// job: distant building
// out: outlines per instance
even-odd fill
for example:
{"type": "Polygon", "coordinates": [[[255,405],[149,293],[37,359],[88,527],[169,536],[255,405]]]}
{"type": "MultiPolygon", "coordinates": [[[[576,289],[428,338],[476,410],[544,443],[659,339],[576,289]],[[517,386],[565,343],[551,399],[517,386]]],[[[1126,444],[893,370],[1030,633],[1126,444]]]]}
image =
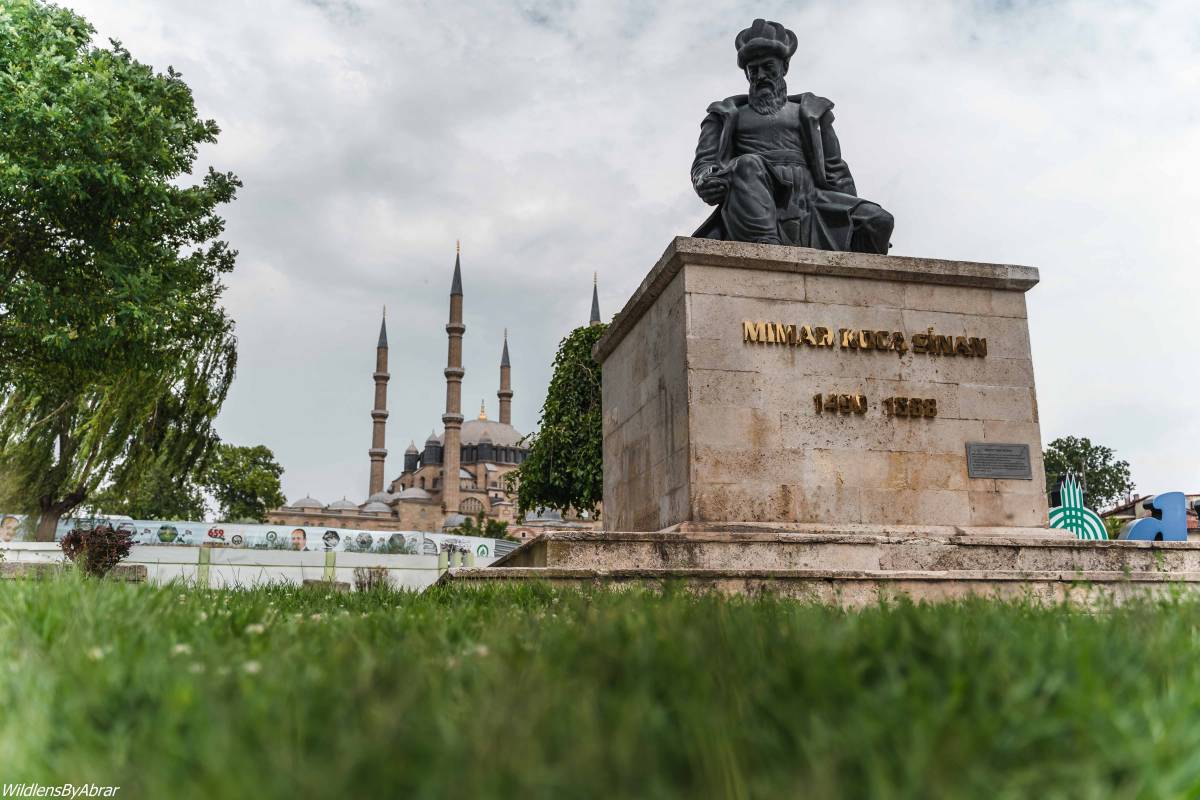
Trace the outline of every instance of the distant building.
{"type": "MultiPolygon", "coordinates": [[[[494,519],[516,525],[515,503],[505,488],[504,477],[527,458],[529,450],[522,442],[523,434],[511,425],[511,360],[505,331],[499,365],[499,419],[489,420],[482,402],[478,418],[465,421],[461,412],[462,344],[463,336],[461,254],[456,254],[450,294],[446,378],[446,407],[441,434],[433,430],[420,449],[411,441],[404,454],[401,474],[384,487],[387,384],[389,380],[386,318],[381,323],[373,376],[375,387],[367,499],[362,504],[344,499],[327,504],[308,496],[269,512],[268,522],[280,525],[346,527],[368,530],[412,530],[437,531],[458,526],[468,517],[494,519]]],[[[531,513],[522,533],[545,527],[595,527],[591,521],[566,522],[531,513]]],[[[598,297],[593,286],[591,325],[599,321],[598,297]]]]}
{"type": "MultiPolygon", "coordinates": [[[[1130,500],[1112,509],[1099,514],[1108,524],[1112,519],[1121,525],[1132,520],[1152,516],[1152,512],[1148,505],[1154,495],[1145,495],[1130,500]]],[[[1193,505],[1200,497],[1200,493],[1186,493],[1187,505],[1187,528],[1189,540],[1200,538],[1200,523],[1193,505]]]]}

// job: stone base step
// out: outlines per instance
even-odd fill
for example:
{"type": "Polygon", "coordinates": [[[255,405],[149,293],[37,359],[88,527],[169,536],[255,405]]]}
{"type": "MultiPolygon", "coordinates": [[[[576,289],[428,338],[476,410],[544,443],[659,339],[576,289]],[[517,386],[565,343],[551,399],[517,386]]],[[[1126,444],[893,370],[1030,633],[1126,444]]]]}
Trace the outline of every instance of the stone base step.
{"type": "MultiPolygon", "coordinates": [[[[36,562],[0,562],[0,579],[47,579],[64,574],[73,568],[71,564],[36,562]]],[[[142,564],[117,564],[106,574],[106,579],[120,582],[143,583],[147,581],[147,567],[142,564]]]]}
{"type": "Polygon", "coordinates": [[[451,569],[439,578],[438,584],[478,585],[530,581],[571,588],[600,587],[661,589],[670,584],[680,584],[690,591],[737,595],[774,595],[853,608],[868,606],[889,598],[906,597],[918,602],[950,601],[974,597],[1042,603],[1071,602],[1089,607],[1139,598],[1167,596],[1183,592],[1200,591],[1200,571],[1150,572],[1034,570],[922,570],[720,569],[679,568],[663,569],[603,569],[536,567],[494,567],[451,569]]]}
{"type": "Polygon", "coordinates": [[[972,570],[1044,572],[1183,573],[1200,572],[1200,542],[1150,542],[1086,541],[1044,530],[959,535],[902,530],[884,533],[806,532],[757,528],[738,532],[704,531],[641,533],[568,531],[542,534],[494,563],[491,568],[535,567],[574,570],[723,570],[954,571],[972,570]]]}

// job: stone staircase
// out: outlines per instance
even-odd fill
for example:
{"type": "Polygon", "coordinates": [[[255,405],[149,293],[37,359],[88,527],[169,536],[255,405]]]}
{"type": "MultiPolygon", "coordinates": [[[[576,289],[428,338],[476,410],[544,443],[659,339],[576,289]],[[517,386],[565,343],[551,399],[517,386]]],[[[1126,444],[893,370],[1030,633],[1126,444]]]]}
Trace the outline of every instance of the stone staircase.
{"type": "Polygon", "coordinates": [[[556,532],[543,534],[486,568],[449,570],[440,583],[469,583],[537,580],[560,586],[614,585],[659,588],[669,582],[684,583],[689,589],[735,594],[769,593],[855,607],[877,603],[880,597],[906,595],[917,601],[953,600],[974,595],[1045,602],[1071,601],[1091,604],[1200,588],[1200,542],[1153,542],[1083,541],[1046,531],[1040,534],[929,534],[909,529],[870,533],[839,531],[817,533],[759,527],[748,530],[656,533],[556,532]]]}

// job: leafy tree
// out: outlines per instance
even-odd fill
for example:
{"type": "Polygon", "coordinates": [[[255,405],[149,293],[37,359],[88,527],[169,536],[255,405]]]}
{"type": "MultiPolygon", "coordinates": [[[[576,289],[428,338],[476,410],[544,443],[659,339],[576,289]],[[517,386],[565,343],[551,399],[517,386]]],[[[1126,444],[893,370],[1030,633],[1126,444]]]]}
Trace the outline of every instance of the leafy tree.
{"type": "Polygon", "coordinates": [[[1132,480],[1128,462],[1116,459],[1114,451],[1110,448],[1095,444],[1085,437],[1080,438],[1069,436],[1053,440],[1044,451],[1044,459],[1048,492],[1053,489],[1059,477],[1069,471],[1082,475],[1085,486],[1085,505],[1096,511],[1114,506],[1134,491],[1135,486],[1132,480]]]}
{"type": "Polygon", "coordinates": [[[458,526],[449,531],[455,535],[473,536],[506,540],[515,539],[508,532],[508,522],[491,519],[485,519],[484,512],[480,512],[475,519],[468,517],[458,526]]]}
{"type": "Polygon", "coordinates": [[[286,500],[281,488],[280,478],[284,471],[276,461],[273,453],[266,445],[239,446],[223,443],[216,447],[204,475],[204,484],[218,503],[220,521],[244,521],[265,522],[269,511],[284,504],[286,500]]]}
{"type": "Polygon", "coordinates": [[[601,369],[592,356],[592,348],[608,326],[602,324],[578,328],[562,340],[555,358],[553,372],[536,433],[525,438],[531,443],[528,457],[518,468],[506,475],[508,490],[517,494],[518,514],[546,506],[568,514],[572,510],[595,514],[603,496],[601,389],[601,369]]]}
{"type": "Polygon", "coordinates": [[[42,541],[52,541],[59,518],[89,498],[97,487],[107,482],[115,496],[133,497],[146,472],[156,466],[170,474],[187,474],[217,439],[211,425],[227,392],[235,360],[232,337],[209,342],[202,354],[184,354],[177,365],[163,365],[159,374],[130,370],[117,374],[110,385],[98,380],[74,389],[64,383],[54,396],[40,395],[14,381],[0,405],[0,470],[8,478],[0,487],[0,505],[40,514],[35,537],[42,541]]]}
{"type": "Polygon", "coordinates": [[[39,514],[38,539],[52,539],[58,519],[108,482],[119,495],[129,496],[153,464],[172,474],[186,474],[216,442],[211,424],[227,393],[237,362],[231,323],[220,307],[221,276],[233,268],[236,254],[219,238],[225,225],[214,209],[232,199],[240,183],[234,175],[210,170],[196,185],[188,183],[199,144],[216,142],[217,124],[197,117],[190,90],[173,69],[161,75],[137,61],[116,41],[108,49],[91,45],[91,25],[71,11],[32,0],[7,0],[0,8],[0,462],[1,507],[39,514]]]}
{"type": "Polygon", "coordinates": [[[203,492],[194,474],[180,474],[171,470],[170,466],[155,462],[144,471],[136,484],[130,487],[128,495],[123,497],[116,495],[109,486],[89,500],[88,504],[100,513],[128,516],[140,520],[204,520],[208,514],[203,492]]]}

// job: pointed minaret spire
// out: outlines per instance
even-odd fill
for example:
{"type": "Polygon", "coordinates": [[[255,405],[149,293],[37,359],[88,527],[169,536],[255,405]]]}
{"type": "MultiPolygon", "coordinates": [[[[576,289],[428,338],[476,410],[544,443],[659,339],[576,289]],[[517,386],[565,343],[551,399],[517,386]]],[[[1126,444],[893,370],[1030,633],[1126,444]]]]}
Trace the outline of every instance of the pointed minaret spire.
{"type": "Polygon", "coordinates": [[[479,415],[478,420],[487,420],[487,417],[485,407],[485,401],[481,398],[481,403],[479,415]]]}
{"type": "Polygon", "coordinates": [[[443,454],[442,509],[447,516],[459,514],[460,493],[461,429],[464,419],[461,410],[461,386],[465,372],[462,365],[462,339],[465,332],[463,321],[463,299],[459,242],[456,246],[456,257],[450,297],[449,319],[446,329],[448,336],[448,349],[447,366],[444,372],[446,380],[446,409],[442,419],[444,425],[443,454]]]}
{"type": "Polygon", "coordinates": [[[499,400],[499,421],[504,424],[511,425],[511,404],[513,393],[511,386],[511,367],[507,342],[507,329],[505,329],[503,346],[500,365],[500,387],[497,393],[499,400]]]}
{"type": "Polygon", "coordinates": [[[451,290],[450,294],[461,296],[463,293],[462,288],[460,259],[461,249],[461,243],[456,241],[456,257],[451,290]]]}
{"type": "Polygon", "coordinates": [[[373,375],[375,385],[374,406],[371,412],[373,430],[371,447],[369,451],[370,465],[368,498],[382,491],[384,479],[384,464],[387,452],[385,448],[385,426],[388,413],[386,409],[387,385],[390,376],[388,372],[388,345],[386,333],[386,307],[384,307],[377,347],[375,371],[373,375]]]}
{"type": "Polygon", "coordinates": [[[589,322],[589,326],[601,324],[601,320],[598,299],[598,274],[594,272],[594,280],[592,302],[589,322]]]}

